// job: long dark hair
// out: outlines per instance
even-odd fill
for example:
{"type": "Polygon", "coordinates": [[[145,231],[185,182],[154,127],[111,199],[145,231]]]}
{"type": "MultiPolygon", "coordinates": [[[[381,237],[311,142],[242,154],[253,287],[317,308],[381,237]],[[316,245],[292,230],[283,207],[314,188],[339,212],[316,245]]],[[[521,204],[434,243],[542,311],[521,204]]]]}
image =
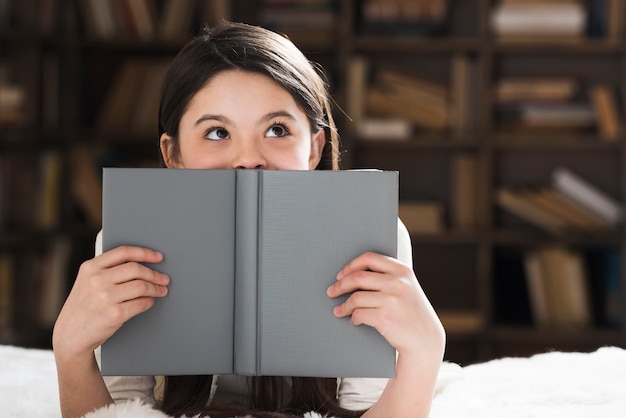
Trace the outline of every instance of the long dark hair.
{"type": "MultiPolygon", "coordinates": [[[[192,39],[174,58],[164,81],[159,112],[159,135],[166,133],[173,138],[175,147],[178,136],[179,123],[192,97],[213,77],[221,71],[237,69],[259,73],[268,76],[288,91],[307,116],[313,133],[323,129],[326,135],[326,141],[318,169],[339,170],[339,139],[332,116],[327,84],[320,68],[309,61],[295,45],[283,36],[262,28],[239,23],[224,22],[213,28],[205,28],[202,34],[192,39]]],[[[249,402],[245,409],[230,408],[218,410],[207,405],[211,392],[212,376],[166,376],[161,410],[171,415],[181,415],[208,414],[214,418],[246,414],[262,417],[288,417],[301,416],[310,410],[339,417],[356,417],[362,415],[363,411],[349,411],[340,407],[337,398],[337,379],[319,378],[291,378],[291,385],[285,385],[283,377],[249,377],[249,402]]]]}

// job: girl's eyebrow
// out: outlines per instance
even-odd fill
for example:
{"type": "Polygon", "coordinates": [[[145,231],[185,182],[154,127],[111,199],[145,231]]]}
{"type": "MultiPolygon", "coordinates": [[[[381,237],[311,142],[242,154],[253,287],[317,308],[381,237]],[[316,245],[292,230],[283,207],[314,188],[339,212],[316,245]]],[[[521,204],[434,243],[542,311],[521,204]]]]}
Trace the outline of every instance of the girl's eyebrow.
{"type": "Polygon", "coordinates": [[[260,119],[259,123],[264,123],[269,121],[278,117],[284,117],[295,121],[296,117],[292,114],[287,111],[283,110],[272,112],[271,112],[267,114],[260,119]]]}
{"type": "Polygon", "coordinates": [[[202,123],[208,121],[217,121],[222,123],[223,124],[231,124],[232,122],[230,119],[222,115],[218,115],[206,114],[204,115],[203,115],[194,123],[194,127],[196,127],[202,123]]]}

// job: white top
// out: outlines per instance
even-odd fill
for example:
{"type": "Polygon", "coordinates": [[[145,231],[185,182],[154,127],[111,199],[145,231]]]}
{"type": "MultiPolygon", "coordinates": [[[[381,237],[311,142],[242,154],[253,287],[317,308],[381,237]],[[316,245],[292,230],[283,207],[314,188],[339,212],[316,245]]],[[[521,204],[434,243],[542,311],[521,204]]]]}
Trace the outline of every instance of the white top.
{"type": "MultiPolygon", "coordinates": [[[[341,407],[351,410],[358,410],[367,409],[376,403],[387,383],[387,378],[338,378],[338,399],[341,407]]],[[[105,376],[104,381],[113,399],[117,403],[138,398],[145,403],[156,406],[155,388],[158,382],[155,376],[105,376]]],[[[244,401],[247,397],[246,377],[233,375],[215,375],[213,379],[210,398],[207,403],[215,401],[244,401]]],[[[412,266],[412,250],[409,233],[403,223],[398,219],[398,259],[407,265],[412,266]]],[[[102,238],[100,230],[96,239],[96,255],[102,254],[102,238]]],[[[100,348],[98,347],[95,353],[98,364],[100,364],[100,348]]]]}

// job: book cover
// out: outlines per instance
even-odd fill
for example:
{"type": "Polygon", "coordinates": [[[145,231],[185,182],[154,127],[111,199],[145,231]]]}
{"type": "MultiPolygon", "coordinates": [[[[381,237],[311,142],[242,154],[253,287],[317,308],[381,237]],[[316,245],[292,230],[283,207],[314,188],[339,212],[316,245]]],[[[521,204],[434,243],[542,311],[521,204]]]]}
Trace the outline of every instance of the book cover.
{"type": "Polygon", "coordinates": [[[369,250],[395,257],[397,249],[398,173],[377,171],[274,171],[252,170],[105,169],[103,184],[103,251],[123,244],[146,246],[163,252],[164,260],[154,267],[171,277],[168,296],[158,300],[149,311],[131,319],[102,346],[102,373],[110,375],[152,375],[221,374],[349,377],[391,377],[395,369],[395,351],[374,328],[366,326],[352,326],[348,319],[334,317],[331,309],[342,301],[326,297],[326,288],[335,281],[335,276],[350,260],[369,250]]]}

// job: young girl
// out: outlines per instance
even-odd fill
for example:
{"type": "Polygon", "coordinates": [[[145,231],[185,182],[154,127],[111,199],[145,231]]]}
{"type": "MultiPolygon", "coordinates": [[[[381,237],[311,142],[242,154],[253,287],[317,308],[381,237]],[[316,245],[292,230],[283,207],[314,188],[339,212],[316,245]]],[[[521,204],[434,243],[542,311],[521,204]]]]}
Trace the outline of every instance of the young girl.
{"type": "MultiPolygon", "coordinates": [[[[326,291],[330,298],[354,292],[345,302],[334,309],[336,317],[349,316],[352,324],[374,326],[397,351],[396,375],[393,379],[319,378],[204,376],[166,377],[162,394],[155,398],[155,378],[151,376],[101,378],[94,351],[128,319],[150,308],[156,299],[167,295],[170,278],[144,265],[162,261],[163,255],[150,249],[126,246],[115,248],[83,263],[54,328],[53,343],[58,372],[61,408],[64,417],[79,416],[110,403],[139,397],[171,415],[203,413],[214,417],[250,413],[256,416],[297,416],[312,411],[339,417],[427,417],[445,344],[443,328],[411,269],[411,247],[406,229],[399,223],[398,260],[369,252],[351,261],[337,274],[337,282],[326,291]]],[[[314,67],[290,41],[268,30],[243,24],[225,23],[200,35],[183,48],[174,60],[164,82],[159,113],[160,147],[164,166],[174,168],[230,169],[241,168],[305,170],[339,168],[339,147],[326,85],[314,67]]]]}

